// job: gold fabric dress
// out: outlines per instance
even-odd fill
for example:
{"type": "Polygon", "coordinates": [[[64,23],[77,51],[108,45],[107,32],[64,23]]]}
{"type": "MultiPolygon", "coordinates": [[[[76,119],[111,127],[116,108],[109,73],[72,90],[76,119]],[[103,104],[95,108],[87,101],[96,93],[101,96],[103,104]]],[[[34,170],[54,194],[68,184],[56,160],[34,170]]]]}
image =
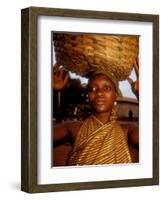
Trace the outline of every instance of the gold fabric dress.
{"type": "Polygon", "coordinates": [[[127,139],[124,132],[120,126],[116,121],[112,121],[106,124],[104,124],[98,120],[95,116],[92,115],[92,116],[87,119],[83,124],[80,130],[79,131],[74,147],[72,154],[70,157],[69,161],[69,165],[91,165],[106,164],[110,164],[131,163],[132,162],[129,150],[128,148],[127,139]]]}

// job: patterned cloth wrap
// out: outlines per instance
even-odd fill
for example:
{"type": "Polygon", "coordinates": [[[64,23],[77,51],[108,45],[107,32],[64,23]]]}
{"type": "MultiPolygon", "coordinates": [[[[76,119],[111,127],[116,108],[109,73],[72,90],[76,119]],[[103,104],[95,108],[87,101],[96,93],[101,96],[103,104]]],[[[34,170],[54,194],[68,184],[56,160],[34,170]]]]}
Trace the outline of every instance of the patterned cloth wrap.
{"type": "Polygon", "coordinates": [[[107,124],[103,124],[93,115],[87,119],[82,126],[78,134],[74,147],[72,154],[70,157],[69,161],[69,165],[88,165],[111,164],[130,163],[132,162],[130,153],[128,148],[127,139],[124,132],[118,123],[115,121],[108,122],[107,124]]]}

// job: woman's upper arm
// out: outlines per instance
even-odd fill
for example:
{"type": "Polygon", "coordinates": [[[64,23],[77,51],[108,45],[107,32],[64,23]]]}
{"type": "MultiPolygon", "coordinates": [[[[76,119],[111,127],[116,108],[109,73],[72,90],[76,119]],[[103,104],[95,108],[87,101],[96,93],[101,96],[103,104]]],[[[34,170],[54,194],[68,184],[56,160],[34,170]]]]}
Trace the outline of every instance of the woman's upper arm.
{"type": "Polygon", "coordinates": [[[67,124],[68,129],[71,136],[72,142],[74,143],[78,134],[79,130],[83,123],[83,121],[74,121],[76,122],[71,122],[67,124]]]}
{"type": "Polygon", "coordinates": [[[67,142],[65,141],[69,139],[69,138],[73,139],[73,143],[74,142],[77,136],[77,134],[80,128],[83,123],[84,122],[78,121],[74,121],[76,122],[68,121],[70,122],[66,122],[56,125],[53,130],[53,139],[54,143],[67,142]]]}
{"type": "Polygon", "coordinates": [[[54,125],[53,132],[53,139],[54,143],[56,143],[64,141],[68,138],[69,135],[68,130],[65,123],[60,123],[62,124],[59,124],[55,126],[54,125]]]}
{"type": "Polygon", "coordinates": [[[131,127],[130,125],[129,132],[129,140],[132,145],[139,146],[139,130],[137,126],[133,125],[131,127]]]}

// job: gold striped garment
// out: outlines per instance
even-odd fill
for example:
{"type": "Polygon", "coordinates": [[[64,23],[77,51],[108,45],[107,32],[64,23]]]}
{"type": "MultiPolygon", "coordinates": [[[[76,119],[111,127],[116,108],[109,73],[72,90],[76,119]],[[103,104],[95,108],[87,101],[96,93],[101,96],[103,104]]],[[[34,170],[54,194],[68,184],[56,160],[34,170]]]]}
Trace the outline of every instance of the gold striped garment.
{"type": "Polygon", "coordinates": [[[69,165],[91,165],[106,164],[110,164],[131,163],[132,162],[130,154],[126,137],[124,132],[120,126],[116,121],[112,121],[105,124],[104,124],[97,119],[93,114],[92,116],[87,119],[83,124],[79,131],[73,150],[72,154],[70,157],[69,161],[69,165]]]}

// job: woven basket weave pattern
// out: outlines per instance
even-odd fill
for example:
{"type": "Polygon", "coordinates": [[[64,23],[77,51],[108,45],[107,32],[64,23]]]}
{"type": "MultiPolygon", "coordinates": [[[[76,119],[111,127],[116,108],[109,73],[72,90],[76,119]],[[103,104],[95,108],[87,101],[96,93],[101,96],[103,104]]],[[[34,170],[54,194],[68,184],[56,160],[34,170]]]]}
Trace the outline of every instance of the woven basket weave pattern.
{"type": "Polygon", "coordinates": [[[114,74],[115,79],[118,81],[126,79],[130,74],[133,67],[133,64],[138,55],[138,36],[112,36],[100,35],[86,34],[80,35],[60,34],[56,33],[58,34],[54,34],[54,41],[56,60],[57,63],[72,71],[78,73],[76,74],[84,75],[89,72],[98,69],[106,71],[110,73],[114,74]]]}

